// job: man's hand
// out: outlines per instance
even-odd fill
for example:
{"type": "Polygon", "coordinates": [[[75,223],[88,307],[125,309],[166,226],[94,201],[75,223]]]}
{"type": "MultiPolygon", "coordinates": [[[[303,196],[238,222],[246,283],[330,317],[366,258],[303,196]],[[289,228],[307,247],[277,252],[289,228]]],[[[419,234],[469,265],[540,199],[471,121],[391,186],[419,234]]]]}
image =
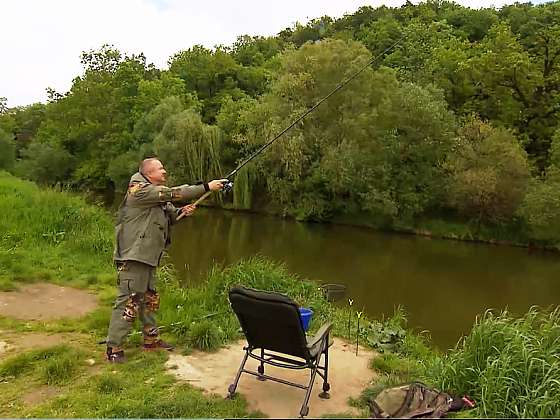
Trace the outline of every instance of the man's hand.
{"type": "Polygon", "coordinates": [[[192,204],[190,204],[183,206],[181,209],[181,213],[180,215],[181,217],[190,216],[193,214],[196,209],[196,205],[192,204]]]}
{"type": "Polygon", "coordinates": [[[208,186],[211,191],[218,191],[222,189],[223,187],[223,183],[227,182],[227,179],[220,179],[218,180],[213,180],[208,183],[208,186]]]}

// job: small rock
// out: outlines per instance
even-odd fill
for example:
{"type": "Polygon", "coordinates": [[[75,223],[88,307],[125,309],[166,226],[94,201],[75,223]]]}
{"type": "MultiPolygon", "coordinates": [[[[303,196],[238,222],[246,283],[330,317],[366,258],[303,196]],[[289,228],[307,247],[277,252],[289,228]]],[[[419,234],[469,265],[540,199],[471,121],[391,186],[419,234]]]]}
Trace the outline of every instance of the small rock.
{"type": "Polygon", "coordinates": [[[9,348],[10,347],[8,343],[4,341],[0,341],[0,354],[1,354],[7,351],[9,348]]]}

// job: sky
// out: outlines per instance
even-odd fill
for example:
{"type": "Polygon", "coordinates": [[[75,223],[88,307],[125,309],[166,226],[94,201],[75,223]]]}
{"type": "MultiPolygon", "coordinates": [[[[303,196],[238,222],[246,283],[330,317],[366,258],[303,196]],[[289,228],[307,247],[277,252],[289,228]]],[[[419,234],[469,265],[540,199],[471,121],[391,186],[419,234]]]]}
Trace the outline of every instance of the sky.
{"type": "MultiPolygon", "coordinates": [[[[73,78],[82,74],[80,60],[81,52],[99,48],[104,44],[111,44],[125,54],[144,54],[149,62],[161,69],[166,68],[168,59],[176,53],[198,44],[211,48],[217,45],[231,45],[239,35],[272,36],[298,22],[304,24],[311,19],[326,15],[335,18],[354,12],[363,5],[400,7],[406,0],[286,0],[269,2],[264,0],[216,0],[212,1],[162,0],[0,0],[0,97],[7,98],[9,107],[28,105],[35,102],[45,102],[47,87],[63,94],[70,89],[73,78]]],[[[493,6],[499,8],[516,0],[458,0],[457,3],[474,8],[493,6]]],[[[543,3],[547,0],[532,0],[533,4],[543,3]]]]}

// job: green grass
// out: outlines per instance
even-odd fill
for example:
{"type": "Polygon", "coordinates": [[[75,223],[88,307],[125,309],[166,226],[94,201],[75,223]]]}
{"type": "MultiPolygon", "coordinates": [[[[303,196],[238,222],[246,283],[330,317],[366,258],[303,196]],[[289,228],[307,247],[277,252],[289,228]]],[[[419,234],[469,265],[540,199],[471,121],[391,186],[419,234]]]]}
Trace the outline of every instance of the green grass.
{"type": "Polygon", "coordinates": [[[130,361],[124,365],[101,364],[96,372],[86,372],[85,358],[87,353],[83,349],[64,346],[59,346],[48,349],[28,352],[4,361],[0,366],[3,377],[2,392],[0,396],[0,415],[14,417],[80,417],[84,418],[103,417],[165,418],[236,417],[262,416],[262,413],[248,412],[246,401],[242,398],[227,400],[220,395],[208,396],[189,385],[176,383],[173,377],[166,373],[163,364],[167,358],[166,354],[136,352],[130,353],[130,361]],[[59,395],[33,406],[23,405],[23,397],[31,388],[41,385],[55,385],[59,395]]]}
{"type": "Polygon", "coordinates": [[[4,172],[0,172],[0,212],[2,219],[0,226],[0,290],[13,290],[16,282],[27,282],[41,280],[84,287],[97,284],[110,283],[112,276],[111,261],[113,226],[110,218],[103,209],[86,204],[84,199],[73,194],[47,189],[40,189],[33,183],[16,178],[4,172]]]}
{"type": "Polygon", "coordinates": [[[533,308],[523,316],[515,318],[506,312],[495,314],[488,312],[479,318],[471,331],[456,348],[444,355],[432,349],[426,339],[416,334],[407,334],[394,353],[385,353],[372,361],[372,366],[381,376],[379,380],[367,389],[353,404],[362,408],[383,389],[419,380],[438,389],[457,395],[470,395],[478,404],[474,410],[457,413],[461,417],[524,418],[547,418],[560,416],[560,309],[549,311],[533,308]]]}
{"type": "Polygon", "coordinates": [[[59,384],[68,381],[79,369],[79,360],[83,355],[83,353],[71,347],[65,345],[55,346],[55,347],[27,352],[21,354],[10,358],[0,364],[0,378],[7,380],[12,378],[16,379],[30,373],[41,382],[45,384],[59,384]]]}
{"type": "Polygon", "coordinates": [[[100,373],[86,381],[79,382],[52,401],[28,410],[26,414],[35,417],[95,417],[172,418],[185,417],[189,418],[206,417],[245,417],[256,414],[247,412],[246,402],[242,398],[227,400],[218,395],[207,397],[202,392],[184,384],[178,384],[170,375],[166,374],[162,366],[167,356],[163,354],[151,353],[137,353],[126,365],[104,365],[100,373]]]}
{"type": "MultiPolygon", "coordinates": [[[[20,282],[41,280],[94,289],[100,300],[100,308],[77,320],[38,321],[24,322],[0,316],[0,329],[24,334],[31,331],[86,333],[93,338],[81,347],[59,346],[48,349],[25,352],[0,363],[0,416],[23,417],[243,417],[260,413],[249,413],[244,399],[227,401],[220,397],[209,397],[188,385],[176,383],[164,370],[165,355],[144,354],[128,347],[129,363],[123,366],[101,364],[102,348],[95,347],[95,359],[100,365],[97,371],[91,372],[84,363],[87,354],[91,357],[93,342],[105,336],[115,292],[115,274],[111,262],[113,228],[111,218],[100,208],[87,205],[81,198],[62,192],[39,189],[33,184],[0,172],[0,209],[3,219],[0,229],[0,290],[15,289],[20,282]],[[29,408],[22,402],[23,394],[39,386],[57,387],[59,396],[29,408]]],[[[334,323],[333,334],[355,342],[357,332],[360,343],[378,350],[382,355],[372,361],[372,366],[380,375],[379,379],[351,404],[367,413],[367,401],[387,387],[419,380],[437,388],[456,394],[469,394],[478,404],[476,409],[460,416],[505,417],[560,417],[560,309],[550,312],[533,309],[522,318],[512,318],[507,312],[496,315],[489,312],[480,317],[470,333],[455,349],[442,355],[431,347],[429,337],[407,330],[405,312],[400,307],[389,319],[373,320],[362,317],[358,334],[356,308],[332,306],[315,283],[295,276],[281,264],[256,256],[228,267],[212,269],[205,283],[193,288],[181,288],[171,264],[159,268],[159,288],[162,298],[159,319],[165,336],[187,353],[193,349],[213,350],[240,337],[239,324],[228,303],[228,291],[234,284],[285,293],[301,305],[314,310],[311,333],[327,320],[334,323]]],[[[134,333],[128,341],[138,345],[142,337],[134,333]]]]}
{"type": "Polygon", "coordinates": [[[478,319],[471,332],[454,351],[443,357],[439,364],[428,371],[434,382],[440,387],[459,394],[468,394],[478,402],[477,414],[481,416],[526,418],[531,417],[537,418],[558,417],[560,413],[560,310],[542,311],[533,308],[521,318],[513,318],[506,312],[495,314],[488,312],[478,319]]]}

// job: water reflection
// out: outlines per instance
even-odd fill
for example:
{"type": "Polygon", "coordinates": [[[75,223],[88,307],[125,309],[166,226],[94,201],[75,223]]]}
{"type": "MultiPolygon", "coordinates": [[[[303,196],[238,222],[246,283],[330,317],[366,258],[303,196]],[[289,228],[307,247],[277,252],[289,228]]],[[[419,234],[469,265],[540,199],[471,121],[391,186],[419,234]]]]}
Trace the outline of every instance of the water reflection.
{"type": "Polygon", "coordinates": [[[410,325],[416,328],[429,330],[435,343],[444,349],[453,346],[463,333],[469,331],[476,316],[488,308],[507,308],[517,314],[523,313],[532,305],[548,306],[557,304],[560,296],[560,283],[555,278],[560,266],[560,258],[553,254],[540,253],[529,255],[525,249],[501,246],[493,246],[432,239],[407,235],[385,234],[362,228],[332,225],[300,223],[259,215],[213,210],[199,209],[195,216],[175,227],[170,255],[187,286],[200,281],[213,263],[230,264],[257,253],[285,263],[289,270],[303,277],[323,283],[344,283],[357,309],[363,307],[368,315],[378,318],[390,315],[397,305],[403,305],[409,316],[410,325]]]}

